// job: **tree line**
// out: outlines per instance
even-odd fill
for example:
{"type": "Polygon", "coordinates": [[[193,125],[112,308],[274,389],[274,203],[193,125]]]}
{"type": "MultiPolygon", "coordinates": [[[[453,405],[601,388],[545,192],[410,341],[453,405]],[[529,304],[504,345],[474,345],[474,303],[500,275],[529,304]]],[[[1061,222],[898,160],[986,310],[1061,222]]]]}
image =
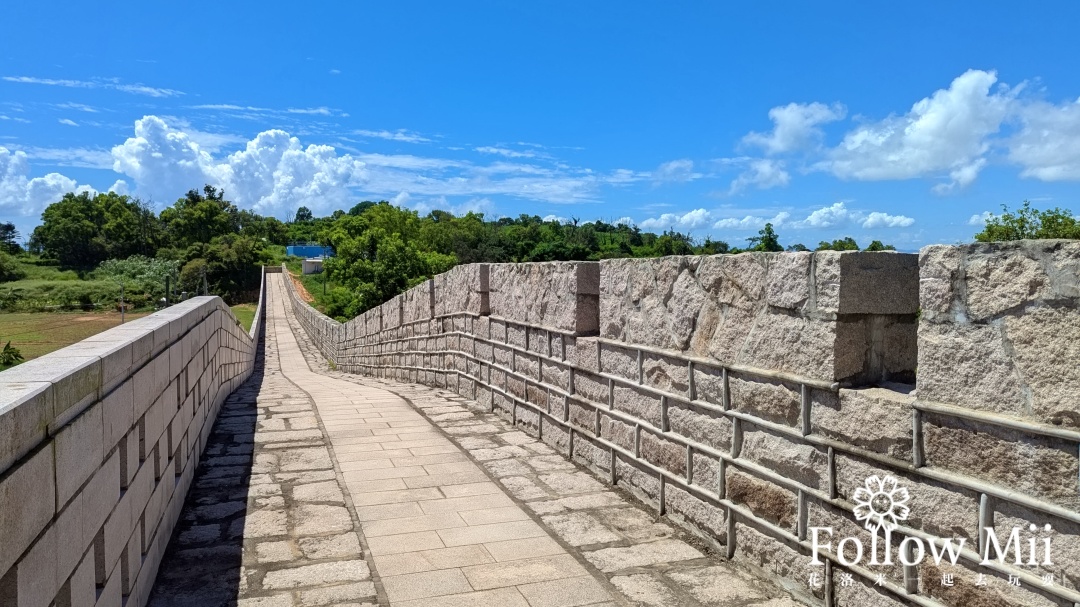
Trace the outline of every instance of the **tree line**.
{"type": "MultiPolygon", "coordinates": [[[[801,243],[783,247],[773,224],[767,224],[741,247],[707,237],[701,240],[673,229],[655,233],[622,223],[545,220],[532,214],[490,219],[474,211],[458,217],[440,209],[423,214],[385,202],[364,201],[321,218],[302,206],[289,222],[237,208],[218,188],[208,185],[200,190],[192,190],[157,214],[143,200],[114,193],[69,193],[45,210],[28,243],[29,252],[79,272],[108,277],[120,276],[155,284],[172,272],[178,289],[199,293],[203,287],[233,303],[251,298],[258,288],[259,265],[282,263],[286,243],[315,242],[332,247],[336,255],[325,262],[326,277],[332,288],[320,302],[330,316],[350,318],[459,263],[599,260],[613,258],[812,250],[801,243]],[[135,260],[122,264],[109,260],[135,260]]],[[[1016,215],[1007,211],[989,221],[976,240],[1038,237],[1080,237],[1076,221],[1067,210],[1036,211],[1026,204],[1016,215]]],[[[813,250],[895,250],[877,239],[863,248],[851,237],[819,242],[813,250]]],[[[0,256],[19,251],[16,232],[0,223],[0,256]]],[[[4,262],[0,257],[0,281],[4,281],[4,262]]]]}

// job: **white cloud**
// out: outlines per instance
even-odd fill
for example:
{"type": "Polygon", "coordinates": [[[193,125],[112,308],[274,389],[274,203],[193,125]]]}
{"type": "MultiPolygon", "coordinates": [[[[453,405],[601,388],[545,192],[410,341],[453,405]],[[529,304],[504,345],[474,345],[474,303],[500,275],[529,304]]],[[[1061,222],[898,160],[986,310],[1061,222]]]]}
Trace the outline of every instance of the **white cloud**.
{"type": "Polygon", "coordinates": [[[306,115],[314,115],[329,116],[333,115],[334,111],[326,107],[319,107],[315,108],[288,108],[286,113],[306,115]]]}
{"type": "Polygon", "coordinates": [[[332,75],[337,75],[341,74],[341,70],[337,69],[332,69],[328,72],[332,75]]]}
{"type": "Polygon", "coordinates": [[[1021,176],[1034,178],[1045,181],[1080,180],[1080,99],[1073,102],[1058,106],[1043,102],[1035,102],[1024,107],[1020,112],[1022,127],[1018,133],[1008,141],[1009,159],[1022,167],[1021,176]]]}
{"type": "Polygon", "coordinates": [[[127,182],[123,180],[116,180],[113,185],[109,187],[108,191],[113,192],[120,195],[128,195],[130,192],[127,182]]]}
{"type": "Polygon", "coordinates": [[[244,149],[218,160],[185,133],[171,128],[157,116],[148,116],[135,122],[135,136],[113,148],[114,170],[135,179],[138,195],[165,201],[173,200],[189,189],[207,183],[222,187],[237,204],[264,213],[281,215],[301,206],[307,206],[318,212],[345,207],[351,198],[350,187],[362,184],[365,164],[349,156],[338,156],[332,147],[313,145],[303,148],[297,139],[279,130],[265,131],[249,142],[244,149]]]}
{"type": "Polygon", "coordinates": [[[729,189],[728,194],[735,194],[742,191],[751,186],[760,189],[767,189],[786,186],[790,183],[790,174],[786,171],[784,161],[769,159],[749,160],[749,168],[732,181],[729,189]]]}
{"type": "Polygon", "coordinates": [[[988,221],[989,221],[997,216],[989,211],[982,212],[984,213],[972,215],[968,221],[967,224],[971,226],[984,227],[988,221]]]}
{"type": "Polygon", "coordinates": [[[183,95],[183,92],[171,89],[159,88],[138,84],[122,84],[114,79],[97,79],[89,81],[66,79],[54,79],[20,76],[3,76],[3,80],[11,82],[65,87],[70,88],[99,88],[116,90],[127,93],[143,95],[154,97],[170,97],[183,95]]]}
{"type": "Polygon", "coordinates": [[[413,132],[403,129],[399,129],[395,131],[381,130],[359,130],[353,131],[354,134],[366,137],[370,137],[409,143],[422,143],[429,142],[432,140],[413,132]]]}
{"type": "Polygon", "coordinates": [[[83,148],[56,148],[22,147],[13,145],[12,148],[16,148],[26,153],[27,157],[32,160],[39,160],[61,166],[101,169],[111,169],[113,165],[113,160],[109,151],[83,148]]]}
{"type": "Polygon", "coordinates": [[[694,167],[694,162],[689,159],[679,159],[666,162],[661,164],[653,174],[654,179],[658,182],[687,182],[701,177],[702,175],[693,171],[694,167]]]}
{"type": "Polygon", "coordinates": [[[631,226],[634,224],[633,219],[627,216],[618,218],[614,221],[614,225],[624,225],[631,226]]]}
{"type": "Polygon", "coordinates": [[[486,154],[495,154],[510,158],[532,158],[537,156],[537,153],[530,151],[518,151],[500,147],[488,146],[475,147],[473,151],[486,154]]]}
{"type": "Polygon", "coordinates": [[[827,105],[817,102],[808,104],[792,103],[785,106],[774,107],[768,113],[775,126],[770,133],[752,132],[743,137],[742,144],[763,148],[767,154],[778,154],[800,150],[818,145],[823,135],[819,125],[843,119],[846,114],[846,108],[840,104],[827,105]]]}
{"type": "Polygon", "coordinates": [[[21,151],[11,151],[0,145],[0,212],[31,216],[38,215],[48,205],[61,199],[66,192],[95,191],[87,185],[79,185],[73,180],[58,173],[50,173],[42,177],[28,178],[29,166],[27,154],[21,151]]]}
{"type": "Polygon", "coordinates": [[[82,104],[68,102],[70,103],[66,103],[56,104],[55,107],[63,109],[68,109],[90,113],[98,113],[98,110],[90,106],[82,104]]]}
{"type": "Polygon", "coordinates": [[[757,230],[763,228],[766,223],[770,223],[775,227],[780,227],[787,223],[791,216],[789,212],[780,212],[771,218],[750,215],[746,216],[741,219],[733,218],[727,218],[721,219],[713,224],[713,228],[718,229],[753,230],[757,230]]]}
{"type": "Polygon", "coordinates": [[[13,117],[6,115],[0,114],[0,120],[17,122],[22,123],[30,123],[30,121],[26,119],[18,117],[13,117]]]}
{"type": "Polygon", "coordinates": [[[710,212],[704,209],[699,208],[680,215],[675,213],[666,213],[656,218],[650,218],[643,221],[639,224],[641,228],[645,229],[660,230],[675,229],[682,230],[693,230],[707,226],[712,220],[710,212]]]}
{"type": "Polygon", "coordinates": [[[837,202],[829,206],[823,207],[812,212],[803,220],[793,223],[792,226],[798,228],[830,228],[859,226],[866,229],[907,227],[913,225],[916,220],[912,218],[900,215],[892,215],[882,212],[866,212],[848,209],[844,202],[837,202]]]}
{"type": "Polygon", "coordinates": [[[231,104],[202,104],[200,105],[188,106],[192,109],[211,110],[234,111],[268,112],[274,111],[267,108],[248,106],[242,106],[231,104]]]}
{"type": "Polygon", "coordinates": [[[900,215],[892,215],[882,212],[870,212],[862,222],[861,226],[868,229],[879,228],[887,228],[908,227],[915,223],[913,218],[900,215]]]}
{"type": "Polygon", "coordinates": [[[69,126],[78,127],[79,125],[74,121],[70,119],[64,118],[65,119],[60,119],[57,121],[61,124],[69,126]]]}
{"type": "Polygon", "coordinates": [[[844,179],[871,180],[903,179],[948,174],[949,181],[934,190],[941,193],[970,184],[985,164],[985,156],[990,149],[990,137],[996,133],[1012,108],[1019,89],[1000,88],[997,92],[990,92],[997,79],[995,72],[970,70],[952,81],[948,89],[939,90],[914,104],[908,113],[861,126],[847,133],[840,145],[830,150],[826,160],[816,166],[844,179]]]}
{"type": "Polygon", "coordinates": [[[544,222],[548,222],[569,223],[571,219],[553,214],[550,214],[543,217],[542,219],[544,222]]]}
{"type": "MultiPolygon", "coordinates": [[[[424,215],[436,209],[446,211],[458,217],[463,216],[469,213],[490,214],[494,212],[496,206],[489,198],[477,197],[471,198],[459,204],[453,204],[444,196],[439,196],[434,198],[416,203],[412,208],[420,214],[424,215]]],[[[390,201],[399,205],[408,201],[409,197],[406,193],[404,201],[398,203],[398,196],[390,201]]]]}

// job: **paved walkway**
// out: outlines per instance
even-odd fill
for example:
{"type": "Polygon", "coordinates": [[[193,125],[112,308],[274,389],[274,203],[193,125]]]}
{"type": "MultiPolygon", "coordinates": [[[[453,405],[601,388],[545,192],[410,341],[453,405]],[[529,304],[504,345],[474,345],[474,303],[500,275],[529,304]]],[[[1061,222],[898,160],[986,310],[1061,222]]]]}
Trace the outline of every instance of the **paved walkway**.
{"type": "Polygon", "coordinates": [[[243,607],[280,607],[334,605],[566,607],[581,605],[697,605],[789,607],[799,605],[783,592],[710,553],[706,548],[536,440],[456,394],[416,385],[371,379],[330,370],[293,318],[280,275],[268,275],[267,326],[264,354],[255,376],[229,399],[219,419],[151,598],[151,605],[239,605],[243,607]]]}

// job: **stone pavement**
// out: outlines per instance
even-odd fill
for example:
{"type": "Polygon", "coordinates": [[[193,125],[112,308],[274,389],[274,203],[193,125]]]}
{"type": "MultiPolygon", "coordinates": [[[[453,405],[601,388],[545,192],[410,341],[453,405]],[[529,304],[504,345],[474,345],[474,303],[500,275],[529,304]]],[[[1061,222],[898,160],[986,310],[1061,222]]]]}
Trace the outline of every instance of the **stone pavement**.
{"type": "Polygon", "coordinates": [[[613,490],[545,445],[457,394],[422,386],[362,377],[331,370],[294,320],[279,274],[268,275],[265,356],[252,380],[231,397],[218,422],[150,602],[155,605],[231,605],[273,607],[332,605],[459,606],[691,605],[792,607],[799,604],[783,591],[713,554],[707,545],[664,522],[619,489],[613,490]]]}

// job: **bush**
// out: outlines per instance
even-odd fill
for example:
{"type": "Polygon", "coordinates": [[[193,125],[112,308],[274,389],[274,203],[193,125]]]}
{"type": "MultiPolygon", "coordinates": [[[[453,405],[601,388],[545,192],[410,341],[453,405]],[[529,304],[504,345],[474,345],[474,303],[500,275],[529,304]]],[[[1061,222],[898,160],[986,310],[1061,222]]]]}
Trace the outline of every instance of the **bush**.
{"type": "Polygon", "coordinates": [[[1002,214],[988,219],[984,229],[974,236],[980,242],[1008,241],[1026,239],[1080,239],[1080,221],[1067,209],[1056,208],[1043,211],[1032,208],[1029,201],[1024,201],[1022,206],[1014,215],[1005,204],[1002,214]]]}
{"type": "Polygon", "coordinates": [[[0,282],[6,282],[19,280],[25,277],[26,273],[20,266],[12,256],[5,252],[0,251],[0,282]]]}

